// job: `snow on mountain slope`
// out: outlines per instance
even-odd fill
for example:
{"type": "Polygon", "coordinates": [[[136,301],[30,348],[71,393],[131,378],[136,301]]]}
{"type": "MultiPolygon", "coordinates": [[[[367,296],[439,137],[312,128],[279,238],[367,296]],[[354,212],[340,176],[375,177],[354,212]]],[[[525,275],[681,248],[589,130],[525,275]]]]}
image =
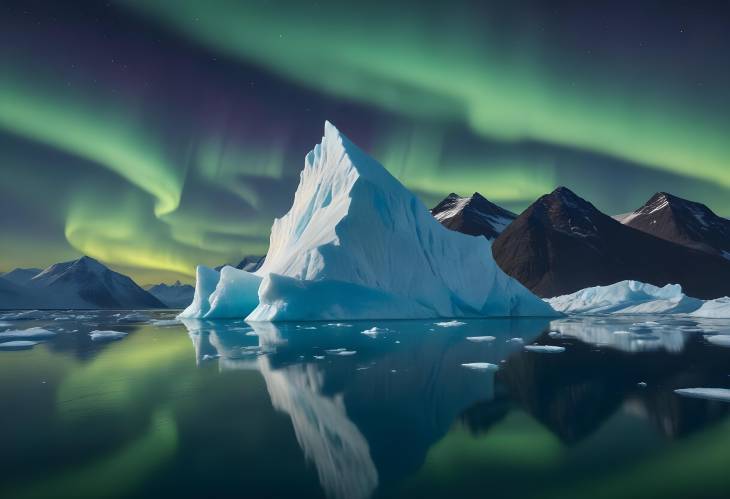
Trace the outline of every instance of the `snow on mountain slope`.
{"type": "Polygon", "coordinates": [[[642,207],[631,213],[616,217],[621,223],[663,239],[694,249],[722,257],[727,259],[730,254],[730,221],[717,215],[704,204],[681,198],[665,192],[658,192],[647,201],[642,207]]]}
{"type": "Polygon", "coordinates": [[[42,308],[70,308],[89,309],[110,308],[115,309],[152,308],[165,308],[162,302],[141,288],[128,277],[111,270],[94,259],[84,256],[77,260],[55,264],[47,268],[30,280],[27,285],[32,291],[45,297],[51,305],[46,305],[42,308]]]}
{"type": "Polygon", "coordinates": [[[696,310],[702,306],[704,301],[686,296],[679,285],[671,284],[661,287],[654,286],[636,281],[626,280],[609,285],[586,288],[571,294],[545,299],[555,310],[570,314],[620,314],[689,313],[696,310]]]}
{"type": "Polygon", "coordinates": [[[470,197],[461,197],[454,193],[450,194],[430,211],[436,220],[449,229],[459,232],[472,235],[482,235],[491,240],[495,239],[517,216],[489,201],[476,192],[470,197]]]}
{"type": "MultiPolygon", "coordinates": [[[[486,239],[450,231],[439,224],[420,201],[379,164],[356,147],[327,121],[323,141],[308,153],[291,210],[272,225],[269,251],[261,268],[252,274],[262,279],[258,292],[258,304],[246,319],[253,321],[388,318],[413,318],[503,316],[543,316],[556,314],[549,306],[499,269],[492,258],[490,246],[486,239]]],[[[251,301],[252,278],[239,276],[238,282],[218,283],[215,294],[206,289],[214,279],[206,278],[196,291],[196,301],[183,313],[188,317],[227,317],[227,307],[211,307],[212,302],[235,296],[235,301],[251,301]]]]}

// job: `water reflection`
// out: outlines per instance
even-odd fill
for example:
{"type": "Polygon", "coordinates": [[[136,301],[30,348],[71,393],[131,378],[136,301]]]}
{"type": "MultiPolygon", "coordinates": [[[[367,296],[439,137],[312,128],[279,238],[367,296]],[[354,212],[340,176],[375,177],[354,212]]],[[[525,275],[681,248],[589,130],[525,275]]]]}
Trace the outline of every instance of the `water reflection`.
{"type": "Polygon", "coordinates": [[[447,331],[431,322],[399,321],[377,324],[378,335],[372,335],[370,323],[303,325],[252,323],[249,330],[238,325],[184,321],[194,344],[198,363],[217,356],[220,369],[257,369],[264,378],[273,406],[290,416],[299,443],[306,457],[316,466],[322,486],[330,496],[340,498],[363,498],[371,495],[380,482],[399,478],[419,468],[430,446],[447,432],[457,416],[477,402],[486,403],[494,398],[494,371],[470,371],[461,365],[478,361],[499,364],[545,330],[549,322],[540,319],[473,321],[447,331]],[[494,336],[490,342],[473,341],[473,336],[494,336]],[[337,355],[343,352],[356,352],[350,356],[337,355]]]}
{"type": "Polygon", "coordinates": [[[331,498],[363,498],[371,496],[379,484],[395,482],[419,469],[430,447],[450,429],[456,419],[476,434],[485,434],[514,410],[523,410],[545,426],[566,445],[574,445],[592,435],[617,413],[627,413],[644,419],[669,439],[687,435],[727,416],[728,405],[678,398],[671,391],[676,386],[703,386],[726,382],[728,356],[718,348],[708,349],[703,334],[723,333],[723,326],[684,320],[663,323],[633,318],[568,318],[550,322],[539,320],[470,321],[456,328],[441,329],[432,322],[398,321],[378,323],[374,333],[369,323],[299,325],[186,321],[198,364],[217,359],[220,370],[253,369],[263,376],[273,407],[290,417],[300,448],[317,469],[321,485],[331,498]],[[523,344],[566,345],[566,352],[556,355],[524,351],[523,344]],[[499,370],[471,371],[461,365],[474,362],[498,364],[499,370]]]}

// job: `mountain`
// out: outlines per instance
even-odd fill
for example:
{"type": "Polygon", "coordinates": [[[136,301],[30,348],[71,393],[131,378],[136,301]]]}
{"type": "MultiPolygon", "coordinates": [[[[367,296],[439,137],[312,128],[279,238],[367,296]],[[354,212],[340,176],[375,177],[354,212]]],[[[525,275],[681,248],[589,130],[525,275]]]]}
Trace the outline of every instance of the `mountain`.
{"type": "MultiPolygon", "coordinates": [[[[233,266],[234,268],[247,271],[248,272],[254,272],[258,270],[262,265],[265,259],[265,256],[254,256],[250,255],[244,257],[237,265],[233,266]]],[[[216,271],[220,271],[227,265],[221,265],[215,268],[216,271]]]]}
{"type": "Polygon", "coordinates": [[[111,270],[94,259],[85,256],[77,260],[52,265],[36,275],[23,286],[12,283],[17,288],[9,289],[5,286],[9,299],[0,303],[0,308],[64,308],[87,309],[121,309],[166,308],[162,302],[138,286],[128,277],[111,270]]]}
{"type": "MultiPolygon", "coordinates": [[[[39,293],[24,286],[8,280],[4,276],[0,278],[0,309],[15,309],[38,308],[43,308],[49,300],[45,298],[39,293]]],[[[55,301],[50,299],[52,308],[55,301]]]]}
{"type": "Polygon", "coordinates": [[[499,269],[492,258],[488,240],[448,230],[438,223],[422,203],[381,165],[358,148],[327,121],[322,142],[306,155],[305,164],[290,212],[273,222],[269,249],[263,266],[253,274],[226,267],[220,273],[199,267],[196,294],[193,304],[183,312],[182,317],[214,318],[242,312],[237,303],[251,303],[255,306],[246,319],[252,321],[381,319],[499,316],[544,316],[556,314],[549,306],[499,269]]]}
{"type": "Polygon", "coordinates": [[[470,197],[461,197],[454,193],[450,194],[431,210],[432,215],[444,226],[455,231],[475,236],[482,235],[492,241],[518,216],[506,210],[489,201],[476,192],[470,197]]]}
{"type": "Polygon", "coordinates": [[[623,224],[672,242],[720,256],[730,260],[730,220],[720,217],[703,204],[691,201],[663,192],[659,192],[654,195],[641,207],[632,213],[616,217],[623,224]]]}
{"type": "Polygon", "coordinates": [[[34,268],[17,268],[13,270],[0,275],[0,278],[4,279],[18,285],[25,285],[34,277],[42,271],[42,269],[34,268]]]}
{"type": "Polygon", "coordinates": [[[547,297],[569,294],[584,288],[627,280],[634,280],[659,286],[679,284],[688,296],[705,299],[730,295],[730,262],[723,258],[665,240],[623,224],[606,215],[565,187],[561,187],[541,197],[516,218],[492,244],[493,256],[503,270],[540,296],[547,297]]]}
{"type": "Polygon", "coordinates": [[[146,287],[146,291],[152,295],[168,307],[175,309],[184,308],[191,304],[195,289],[193,286],[176,281],[174,284],[170,285],[163,283],[146,287]]]}

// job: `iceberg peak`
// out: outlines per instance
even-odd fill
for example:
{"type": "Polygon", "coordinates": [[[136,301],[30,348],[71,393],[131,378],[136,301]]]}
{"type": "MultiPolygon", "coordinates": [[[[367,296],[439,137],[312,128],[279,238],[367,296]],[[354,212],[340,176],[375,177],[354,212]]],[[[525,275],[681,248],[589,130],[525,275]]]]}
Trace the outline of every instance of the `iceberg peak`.
{"type": "Polygon", "coordinates": [[[249,305],[255,307],[246,319],[253,321],[468,317],[525,315],[540,316],[556,315],[554,311],[515,280],[503,273],[492,259],[490,243],[484,238],[453,232],[440,225],[416,196],[407,189],[380,164],[361,150],[327,120],[322,141],[307,154],[291,209],[272,225],[269,250],[262,266],[253,274],[231,268],[223,268],[214,292],[209,289],[216,276],[206,276],[200,294],[209,297],[207,306],[196,299],[183,316],[213,318],[225,313],[241,314],[249,305]],[[253,300],[251,294],[256,288],[258,292],[253,300]]]}

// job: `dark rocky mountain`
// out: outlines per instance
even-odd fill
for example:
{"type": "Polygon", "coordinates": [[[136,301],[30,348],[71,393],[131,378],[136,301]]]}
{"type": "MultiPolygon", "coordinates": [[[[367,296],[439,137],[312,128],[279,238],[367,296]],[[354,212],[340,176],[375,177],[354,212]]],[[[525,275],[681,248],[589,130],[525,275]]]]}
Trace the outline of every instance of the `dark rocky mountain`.
{"type": "MultiPolygon", "coordinates": [[[[266,256],[246,256],[236,265],[234,267],[238,269],[247,271],[248,272],[254,272],[258,270],[263,264],[266,256]]],[[[214,268],[219,271],[226,265],[222,265],[214,268]]]]}
{"type": "Polygon", "coordinates": [[[36,275],[24,285],[11,284],[17,287],[7,293],[15,297],[0,304],[0,308],[63,308],[86,309],[127,309],[166,308],[162,302],[141,288],[130,278],[111,270],[94,259],[85,256],[77,260],[52,265],[36,275]]]}
{"type": "Polygon", "coordinates": [[[444,226],[452,230],[472,235],[482,235],[492,241],[518,216],[502,208],[475,192],[471,197],[461,197],[454,193],[450,194],[431,210],[432,215],[444,226]]]}
{"type": "Polygon", "coordinates": [[[542,196],[516,218],[494,242],[492,247],[494,258],[503,270],[540,296],[549,297],[570,293],[586,287],[611,284],[622,280],[631,279],[661,286],[670,283],[678,283],[689,296],[706,299],[730,295],[730,263],[727,259],[665,240],[623,224],[603,213],[565,187],[560,187],[550,194],[542,196]]]}
{"type": "Polygon", "coordinates": [[[641,207],[632,213],[615,217],[623,224],[672,242],[720,256],[730,260],[730,221],[717,215],[705,205],[678,197],[665,192],[659,192],[653,196],[641,207]]]}
{"type": "Polygon", "coordinates": [[[18,285],[25,285],[34,277],[42,271],[42,269],[34,268],[17,268],[13,270],[0,275],[0,278],[4,279],[18,285]]]}
{"type": "Polygon", "coordinates": [[[194,295],[195,288],[190,285],[181,283],[177,280],[174,284],[170,285],[163,283],[146,287],[146,290],[168,307],[176,309],[185,308],[191,303],[194,295]]]}

